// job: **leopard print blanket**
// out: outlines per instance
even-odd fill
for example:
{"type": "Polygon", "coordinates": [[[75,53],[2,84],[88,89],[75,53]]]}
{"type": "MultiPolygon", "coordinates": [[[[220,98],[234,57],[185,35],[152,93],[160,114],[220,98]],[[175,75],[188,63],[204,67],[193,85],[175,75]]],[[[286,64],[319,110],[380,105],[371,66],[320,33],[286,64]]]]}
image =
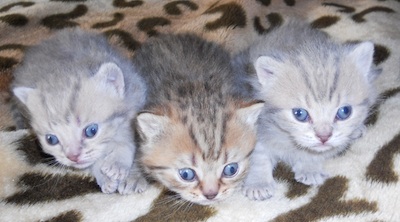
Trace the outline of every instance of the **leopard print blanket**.
{"type": "Polygon", "coordinates": [[[0,8],[0,221],[160,221],[400,221],[400,25],[400,0],[303,0],[186,0],[182,1],[142,0],[1,0],[0,8]],[[122,195],[101,193],[93,178],[81,172],[62,169],[48,165],[34,136],[24,130],[16,130],[9,111],[10,99],[9,89],[13,71],[20,61],[26,48],[39,42],[61,29],[77,26],[106,35],[111,42],[129,56],[149,37],[162,33],[171,32],[175,33],[194,32],[208,39],[222,44],[233,53],[245,48],[259,35],[267,33],[290,17],[306,20],[314,27],[326,32],[339,41],[346,42],[369,40],[375,43],[374,63],[383,70],[376,83],[380,97],[367,121],[368,129],[366,135],[351,146],[347,153],[327,162],[325,167],[332,177],[319,187],[309,187],[295,182],[291,171],[283,166],[278,166],[275,172],[278,183],[276,195],[271,199],[261,202],[251,201],[238,193],[226,201],[210,206],[198,206],[173,200],[170,193],[155,185],[142,194],[122,195]]]}

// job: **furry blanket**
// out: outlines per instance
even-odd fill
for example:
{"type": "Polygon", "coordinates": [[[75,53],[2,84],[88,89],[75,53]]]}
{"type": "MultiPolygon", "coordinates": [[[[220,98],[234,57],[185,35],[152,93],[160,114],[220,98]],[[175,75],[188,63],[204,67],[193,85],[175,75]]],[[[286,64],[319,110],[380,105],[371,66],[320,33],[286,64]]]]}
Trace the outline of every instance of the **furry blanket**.
{"type": "Polygon", "coordinates": [[[144,0],[1,0],[0,7],[0,221],[207,221],[400,221],[400,25],[400,0],[326,0],[190,0],[180,1],[144,0]],[[57,168],[48,164],[48,156],[43,155],[34,136],[24,130],[16,130],[9,111],[9,87],[14,68],[21,60],[25,48],[41,41],[60,29],[75,26],[105,34],[109,40],[130,57],[136,48],[149,37],[163,32],[194,32],[208,39],[221,43],[233,53],[245,48],[258,36],[269,32],[272,27],[279,25],[290,17],[303,19],[342,42],[368,40],[375,42],[374,62],[384,70],[376,83],[381,98],[374,108],[374,112],[368,119],[368,130],[364,137],[356,141],[344,155],[328,161],[325,167],[332,177],[319,187],[309,187],[295,182],[291,171],[280,165],[275,172],[278,183],[276,194],[272,199],[260,202],[248,200],[239,192],[229,199],[214,206],[199,206],[173,200],[170,193],[157,186],[153,186],[144,193],[125,196],[117,194],[102,194],[92,177],[81,172],[57,168]]]}

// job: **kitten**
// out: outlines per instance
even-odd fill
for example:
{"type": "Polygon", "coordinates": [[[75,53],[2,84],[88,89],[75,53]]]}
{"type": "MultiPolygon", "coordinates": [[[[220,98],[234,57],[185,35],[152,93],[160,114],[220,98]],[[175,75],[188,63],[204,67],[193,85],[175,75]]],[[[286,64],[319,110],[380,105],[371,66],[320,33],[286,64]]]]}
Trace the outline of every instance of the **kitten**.
{"type": "Polygon", "coordinates": [[[244,64],[248,63],[252,64],[255,80],[253,85],[257,92],[257,97],[265,101],[265,105],[258,121],[258,140],[251,161],[251,166],[243,188],[244,194],[251,199],[258,200],[263,200],[272,196],[274,192],[275,182],[273,178],[273,170],[277,163],[281,161],[291,166],[297,181],[307,185],[321,185],[329,175],[323,170],[324,161],[345,151],[347,147],[365,131],[364,121],[368,115],[369,109],[376,99],[376,94],[373,86],[373,82],[379,70],[372,68],[374,45],[370,42],[364,42],[356,44],[342,44],[336,43],[326,34],[301,23],[295,22],[290,22],[274,30],[237,57],[235,62],[244,64]]]}
{"type": "Polygon", "coordinates": [[[135,66],[148,84],[148,99],[143,112],[137,116],[138,131],[143,141],[140,147],[141,155],[140,159],[144,169],[149,175],[174,192],[184,200],[201,205],[208,205],[221,201],[231,195],[238,187],[245,175],[248,167],[249,156],[254,148],[256,136],[256,121],[263,105],[261,101],[254,101],[247,92],[250,85],[243,84],[243,80],[233,70],[229,53],[217,44],[206,41],[191,34],[181,34],[177,35],[164,35],[150,40],[141,47],[134,55],[135,66]]]}
{"type": "Polygon", "coordinates": [[[135,147],[131,123],[137,112],[144,105],[146,88],[143,80],[136,72],[129,59],[125,58],[109,45],[105,37],[77,29],[63,31],[37,45],[27,50],[21,64],[15,70],[12,90],[19,102],[20,111],[30,120],[29,124],[38,137],[44,152],[53,156],[57,162],[63,165],[79,169],[89,169],[104,193],[111,193],[117,190],[121,193],[140,192],[146,188],[146,182],[137,171],[134,161],[135,147]],[[127,177],[131,169],[131,175],[127,177]]]}

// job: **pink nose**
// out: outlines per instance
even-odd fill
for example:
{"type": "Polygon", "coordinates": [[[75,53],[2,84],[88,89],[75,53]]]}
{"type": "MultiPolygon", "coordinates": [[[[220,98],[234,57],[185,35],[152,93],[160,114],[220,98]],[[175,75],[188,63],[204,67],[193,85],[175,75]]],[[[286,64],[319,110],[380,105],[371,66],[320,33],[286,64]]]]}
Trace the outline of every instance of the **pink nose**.
{"type": "Polygon", "coordinates": [[[211,200],[215,198],[218,194],[218,192],[214,192],[216,193],[213,192],[212,193],[208,193],[202,194],[209,200],[211,200]]]}
{"type": "Polygon", "coordinates": [[[316,136],[320,139],[321,143],[324,143],[328,141],[332,135],[332,133],[328,133],[330,134],[316,134],[316,136]]]}
{"type": "Polygon", "coordinates": [[[79,160],[79,154],[69,154],[71,155],[67,155],[67,158],[74,162],[78,162],[79,160]]]}

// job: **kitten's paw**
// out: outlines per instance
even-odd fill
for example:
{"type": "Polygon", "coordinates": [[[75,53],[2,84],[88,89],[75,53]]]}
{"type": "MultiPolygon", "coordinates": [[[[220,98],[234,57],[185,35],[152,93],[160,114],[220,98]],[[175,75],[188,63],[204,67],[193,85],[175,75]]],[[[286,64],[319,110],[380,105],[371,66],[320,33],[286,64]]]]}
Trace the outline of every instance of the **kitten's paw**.
{"type": "Polygon", "coordinates": [[[127,195],[133,193],[141,193],[145,191],[148,187],[148,183],[145,178],[139,175],[134,175],[132,176],[128,176],[125,180],[120,183],[118,187],[118,191],[120,194],[127,195]]]}
{"type": "Polygon", "coordinates": [[[329,177],[329,175],[323,172],[304,172],[302,173],[296,173],[295,176],[295,180],[306,185],[319,185],[323,184],[325,180],[329,177]]]}
{"type": "Polygon", "coordinates": [[[98,183],[100,187],[102,192],[107,194],[116,192],[118,188],[118,181],[112,180],[108,178],[104,177],[101,183],[98,183]]]}
{"type": "Polygon", "coordinates": [[[275,183],[266,183],[264,184],[248,184],[250,185],[245,184],[242,189],[243,194],[249,198],[251,200],[262,201],[270,198],[273,196],[275,188],[275,183]]]}
{"type": "Polygon", "coordinates": [[[124,166],[124,165],[117,162],[112,163],[108,162],[105,162],[101,168],[101,172],[111,179],[111,180],[118,181],[125,180],[127,177],[129,173],[130,167],[128,166],[124,166]]]}

